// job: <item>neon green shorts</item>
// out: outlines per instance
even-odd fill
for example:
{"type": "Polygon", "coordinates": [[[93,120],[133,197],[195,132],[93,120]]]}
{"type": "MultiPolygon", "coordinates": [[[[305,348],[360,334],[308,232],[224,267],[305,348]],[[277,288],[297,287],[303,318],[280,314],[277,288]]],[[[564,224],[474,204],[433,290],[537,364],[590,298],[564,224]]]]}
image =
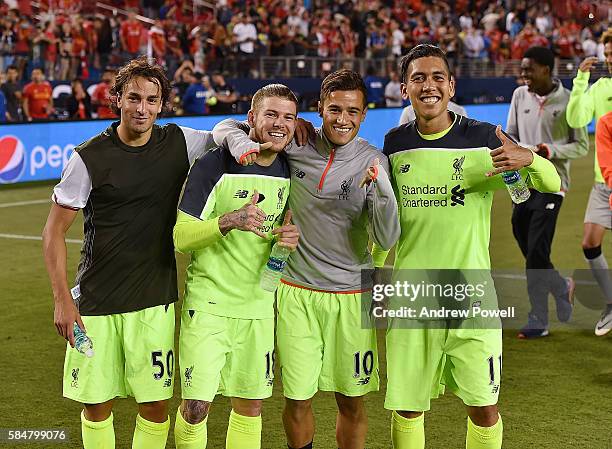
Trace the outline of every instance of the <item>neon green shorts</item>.
{"type": "Polygon", "coordinates": [[[212,402],[217,393],[230,397],[249,399],[263,399],[271,396],[274,376],[274,319],[242,319],[219,316],[204,312],[184,309],[182,313],[179,342],[182,389],[182,398],[212,402]]]}
{"type": "Polygon", "coordinates": [[[105,402],[116,397],[134,396],[138,403],[157,401],[171,398],[173,394],[174,348],[174,333],[175,325],[174,304],[152,307],[134,312],[97,316],[81,316],[88,335],[92,340],[95,353],[92,358],[88,358],[68,345],[65,358],[63,384],[63,396],[81,403],[96,404],[105,402]]]}
{"type": "Polygon", "coordinates": [[[502,329],[474,329],[473,320],[466,320],[463,328],[453,329],[439,329],[432,328],[412,329],[388,328],[386,339],[386,350],[388,383],[384,407],[391,410],[426,411],[430,409],[430,399],[435,398],[444,393],[446,386],[468,406],[484,406],[497,404],[500,386],[502,358],[502,329]]]}
{"type": "Polygon", "coordinates": [[[277,290],[278,311],[277,324],[277,346],[285,398],[297,400],[305,400],[313,397],[318,390],[338,392],[347,396],[361,396],[371,391],[377,391],[379,387],[379,373],[376,331],[367,321],[362,326],[362,309],[367,317],[371,301],[371,293],[357,293],[353,294],[321,292],[293,286],[282,283],[277,290]]]}

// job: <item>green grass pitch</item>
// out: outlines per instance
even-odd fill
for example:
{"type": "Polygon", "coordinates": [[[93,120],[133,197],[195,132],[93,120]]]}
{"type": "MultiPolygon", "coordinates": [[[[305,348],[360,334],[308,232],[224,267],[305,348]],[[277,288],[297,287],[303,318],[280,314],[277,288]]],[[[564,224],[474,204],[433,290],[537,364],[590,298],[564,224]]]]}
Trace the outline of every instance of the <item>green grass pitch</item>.
{"type": "MultiPolygon", "coordinates": [[[[551,337],[538,341],[518,341],[513,330],[504,331],[504,369],[499,406],[504,420],[506,449],[553,449],[568,448],[611,449],[610,426],[612,415],[612,336],[596,338],[591,330],[596,312],[587,312],[577,305],[576,315],[590,326],[553,326],[551,337]]],[[[71,442],[57,447],[80,448],[80,405],[61,397],[61,380],[65,343],[56,333],[53,323],[53,306],[51,292],[42,257],[40,241],[0,237],[0,302],[2,321],[0,331],[2,399],[0,403],[0,428],[67,428],[71,442]]],[[[593,178],[593,152],[572,165],[572,188],[563,205],[553,246],[553,262],[564,272],[586,267],[580,246],[584,210],[593,178]]],[[[1,208],[2,204],[50,198],[52,183],[0,188],[0,234],[40,236],[49,208],[48,202],[1,208]]],[[[448,394],[432,403],[432,409],[426,416],[427,448],[464,448],[465,409],[456,397],[448,394]]],[[[510,201],[506,192],[498,192],[494,202],[490,251],[493,268],[522,270],[523,260],[511,233],[510,220],[510,201]]],[[[379,336],[380,357],[383,379],[381,391],[366,398],[369,417],[368,449],[390,448],[389,413],[383,409],[385,360],[383,332],[379,336]]],[[[283,400],[278,377],[273,397],[264,402],[263,448],[286,448],[281,419],[283,400]]],[[[333,395],[319,393],[314,401],[317,430],[314,444],[319,448],[335,448],[335,406],[333,395]]],[[[130,448],[136,412],[134,400],[117,400],[114,411],[117,448],[130,448]]],[[[220,397],[212,407],[209,422],[209,448],[223,448],[230,401],[220,397]]],[[[68,243],[68,278],[73,279],[79,256],[79,245],[68,243]]],[[[514,280],[507,287],[527,304],[524,280],[514,280]]],[[[68,234],[70,238],[82,238],[82,221],[80,217],[68,234]]],[[[612,263],[612,236],[607,233],[603,251],[612,263]]],[[[176,387],[171,406],[172,422],[179,402],[180,387],[176,387]]],[[[182,286],[186,259],[179,255],[179,275],[182,286]]],[[[41,448],[49,444],[26,443],[14,447],[41,448]]],[[[166,447],[174,448],[172,429],[166,447]]]]}

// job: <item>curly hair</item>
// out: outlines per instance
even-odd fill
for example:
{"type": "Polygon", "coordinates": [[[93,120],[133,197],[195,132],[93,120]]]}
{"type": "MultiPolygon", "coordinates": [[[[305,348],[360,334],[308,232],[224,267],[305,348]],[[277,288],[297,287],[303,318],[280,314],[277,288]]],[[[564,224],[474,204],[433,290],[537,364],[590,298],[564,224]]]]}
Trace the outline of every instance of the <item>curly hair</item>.
{"type": "Polygon", "coordinates": [[[171,85],[162,67],[156,64],[151,64],[146,56],[140,56],[120,68],[115,78],[115,81],[109,92],[110,98],[110,108],[116,114],[120,114],[120,110],[117,104],[118,97],[122,95],[125,87],[130,81],[137,77],[141,77],[146,79],[159,85],[161,92],[162,111],[166,110],[171,90],[171,85]]]}

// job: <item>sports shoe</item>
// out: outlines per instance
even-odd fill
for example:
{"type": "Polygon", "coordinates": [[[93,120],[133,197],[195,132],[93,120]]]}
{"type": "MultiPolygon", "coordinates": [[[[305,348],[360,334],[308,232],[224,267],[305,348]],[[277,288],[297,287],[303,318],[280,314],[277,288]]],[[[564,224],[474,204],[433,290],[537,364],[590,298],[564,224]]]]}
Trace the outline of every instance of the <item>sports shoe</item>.
{"type": "Polygon", "coordinates": [[[521,329],[518,335],[519,340],[520,339],[531,339],[545,337],[549,335],[549,333],[548,329],[539,329],[524,327],[526,328],[521,329]]]}
{"type": "Polygon", "coordinates": [[[603,312],[601,317],[597,323],[595,329],[595,336],[604,336],[612,330],[612,304],[607,304],[606,308],[603,312]]]}
{"type": "Polygon", "coordinates": [[[575,290],[576,284],[572,277],[566,277],[565,281],[567,285],[567,295],[560,298],[555,298],[556,302],[556,309],[557,317],[560,322],[565,322],[569,321],[572,315],[574,304],[574,300],[575,290]]]}

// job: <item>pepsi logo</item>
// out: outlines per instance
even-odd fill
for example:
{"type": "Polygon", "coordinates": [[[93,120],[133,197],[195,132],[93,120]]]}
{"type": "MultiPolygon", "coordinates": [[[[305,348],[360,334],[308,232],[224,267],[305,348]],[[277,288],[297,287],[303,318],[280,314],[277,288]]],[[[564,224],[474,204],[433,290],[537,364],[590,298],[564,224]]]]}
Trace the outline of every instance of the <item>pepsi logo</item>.
{"type": "Polygon", "coordinates": [[[24,171],[25,165],[25,153],[23,143],[15,136],[8,135],[0,138],[0,183],[12,183],[18,181],[21,177],[24,171]]]}

